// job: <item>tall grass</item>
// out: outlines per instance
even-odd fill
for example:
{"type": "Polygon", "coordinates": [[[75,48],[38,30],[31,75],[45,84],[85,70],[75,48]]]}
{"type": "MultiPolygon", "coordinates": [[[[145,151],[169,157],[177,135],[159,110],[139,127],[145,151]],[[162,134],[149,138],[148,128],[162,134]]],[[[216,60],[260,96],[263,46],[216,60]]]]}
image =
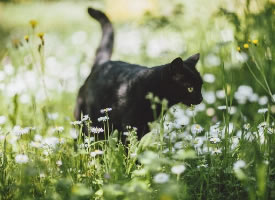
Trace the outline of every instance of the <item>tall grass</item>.
{"type": "MultiPolygon", "coordinates": [[[[0,113],[0,199],[159,199],[163,200],[178,199],[274,199],[275,142],[274,99],[274,68],[273,26],[266,25],[263,20],[274,21],[274,17],[270,13],[275,4],[267,3],[257,14],[251,11],[250,1],[246,1],[243,14],[222,9],[213,15],[214,19],[221,15],[232,22],[235,37],[233,42],[219,42],[206,47],[200,47],[203,53],[200,65],[204,82],[204,102],[198,106],[189,108],[181,104],[168,108],[168,102],[148,93],[146,98],[151,101],[155,121],[150,124],[150,131],[139,142],[136,127],[127,126],[123,132],[111,129],[112,120],[109,116],[110,109],[103,110],[100,127],[95,127],[88,116],[82,116],[81,121],[74,121],[72,114],[75,95],[79,83],[69,74],[84,74],[73,65],[86,66],[85,60],[80,55],[78,60],[69,59],[74,56],[71,50],[66,51],[60,44],[60,39],[50,33],[41,34],[39,26],[26,26],[27,38],[22,34],[20,40],[15,43],[9,42],[8,51],[1,61],[0,80],[1,98],[0,113]],[[69,62],[61,64],[58,55],[69,62]],[[89,134],[85,135],[82,130],[88,126],[89,134]],[[161,115],[157,117],[156,108],[161,108],[161,115]],[[100,134],[104,135],[104,140],[97,140],[100,134]],[[213,68],[207,68],[211,63],[211,57],[213,68]],[[120,140],[124,136],[126,141],[120,140]],[[213,64],[213,56],[216,60],[213,64]]],[[[158,31],[165,30],[165,15],[159,18],[148,14],[145,19],[158,31]]],[[[176,31],[181,30],[178,20],[184,17],[184,13],[175,12],[177,20],[170,22],[176,31]]],[[[141,47],[139,54],[144,55],[147,51],[141,47]]],[[[79,32],[75,35],[83,37],[84,32],[79,32]]],[[[145,55],[143,59],[148,61],[150,55],[145,55]]],[[[75,49],[71,43],[69,49],[75,49]]],[[[155,30],[147,29],[153,34],[155,30]]],[[[179,6],[173,2],[174,7],[179,6]]]]}

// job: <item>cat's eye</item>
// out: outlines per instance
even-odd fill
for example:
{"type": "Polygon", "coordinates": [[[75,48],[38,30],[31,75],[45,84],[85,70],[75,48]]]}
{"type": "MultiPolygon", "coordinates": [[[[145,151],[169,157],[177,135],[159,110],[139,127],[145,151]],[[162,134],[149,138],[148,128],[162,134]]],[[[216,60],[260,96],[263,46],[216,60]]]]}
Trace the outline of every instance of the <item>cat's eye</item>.
{"type": "Polygon", "coordinates": [[[193,92],[194,88],[192,87],[188,87],[188,92],[191,93],[193,92]]]}

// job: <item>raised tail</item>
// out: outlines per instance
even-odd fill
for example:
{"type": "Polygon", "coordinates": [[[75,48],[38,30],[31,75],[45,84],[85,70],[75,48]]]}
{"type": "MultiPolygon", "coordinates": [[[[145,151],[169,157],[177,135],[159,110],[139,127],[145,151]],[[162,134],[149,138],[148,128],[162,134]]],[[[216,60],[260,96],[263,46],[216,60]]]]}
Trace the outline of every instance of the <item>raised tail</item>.
{"type": "Polygon", "coordinates": [[[114,31],[111,23],[107,16],[102,12],[98,10],[96,10],[92,8],[88,8],[88,12],[90,16],[97,20],[100,24],[102,29],[102,37],[98,48],[97,48],[95,60],[94,65],[99,65],[109,60],[110,60],[112,54],[114,39],[114,31]]]}

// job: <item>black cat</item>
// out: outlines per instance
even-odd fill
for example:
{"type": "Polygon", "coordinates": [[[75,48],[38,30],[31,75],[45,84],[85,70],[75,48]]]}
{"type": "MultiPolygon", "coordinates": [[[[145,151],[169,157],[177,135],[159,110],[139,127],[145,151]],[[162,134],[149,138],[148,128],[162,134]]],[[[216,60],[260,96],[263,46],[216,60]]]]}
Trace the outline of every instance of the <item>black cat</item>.
{"type": "MultiPolygon", "coordinates": [[[[113,47],[114,33],[111,23],[103,12],[88,7],[88,14],[100,22],[103,32],[101,41],[97,50],[94,64],[91,72],[84,84],[79,91],[74,116],[79,121],[81,117],[81,113],[84,115],[88,114],[91,119],[94,126],[103,126],[98,122],[98,118],[102,116],[100,109],[112,107],[112,111],[109,113],[110,121],[114,129],[123,130],[128,125],[137,127],[139,140],[148,130],[148,122],[153,121],[153,115],[150,102],[144,97],[150,92],[159,97],[167,99],[170,106],[181,102],[189,106],[192,104],[199,104],[202,100],[201,90],[202,84],[202,79],[195,67],[200,55],[196,54],[184,61],[180,58],[174,59],[171,63],[151,68],[119,61],[110,61],[113,47]]],[[[103,139],[103,134],[100,134],[100,139],[103,139]]]]}

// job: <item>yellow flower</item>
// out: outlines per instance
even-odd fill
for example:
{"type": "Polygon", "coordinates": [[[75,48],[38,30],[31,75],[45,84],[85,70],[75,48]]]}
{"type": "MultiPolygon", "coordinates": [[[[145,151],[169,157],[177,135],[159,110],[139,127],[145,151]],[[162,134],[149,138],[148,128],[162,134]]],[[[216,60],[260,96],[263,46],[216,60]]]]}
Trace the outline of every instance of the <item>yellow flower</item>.
{"type": "Polygon", "coordinates": [[[251,42],[256,45],[258,44],[258,39],[257,41],[256,39],[251,42]]]}
{"type": "Polygon", "coordinates": [[[249,44],[246,43],[242,46],[246,49],[250,48],[249,47],[249,44]]]}
{"type": "Polygon", "coordinates": [[[237,50],[238,51],[240,52],[241,49],[238,45],[237,50]]]}
{"type": "Polygon", "coordinates": [[[37,26],[38,22],[35,20],[30,20],[29,22],[33,29],[37,26]]]}
{"type": "Polygon", "coordinates": [[[44,39],[44,34],[45,33],[41,32],[36,35],[43,41],[44,39]]]}
{"type": "Polygon", "coordinates": [[[25,35],[24,38],[27,43],[29,40],[29,36],[27,35],[25,35]]]}
{"type": "Polygon", "coordinates": [[[160,196],[160,200],[171,200],[174,199],[170,196],[166,194],[163,194],[160,196]]]}

